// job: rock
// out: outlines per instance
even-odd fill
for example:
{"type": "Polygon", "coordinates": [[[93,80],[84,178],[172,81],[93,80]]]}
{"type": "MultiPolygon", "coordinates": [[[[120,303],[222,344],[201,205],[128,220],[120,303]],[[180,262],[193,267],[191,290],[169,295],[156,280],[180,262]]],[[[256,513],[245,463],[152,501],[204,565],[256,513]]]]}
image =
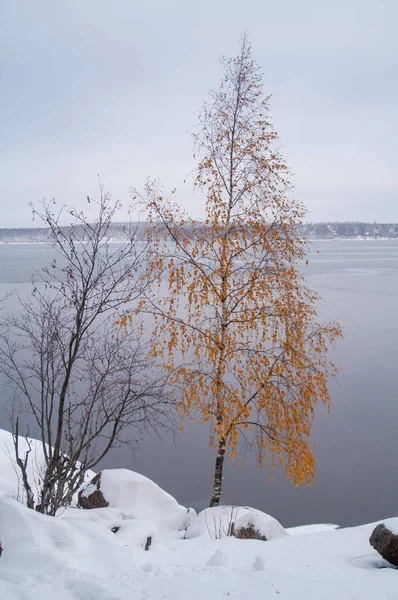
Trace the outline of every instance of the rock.
{"type": "Polygon", "coordinates": [[[249,522],[246,527],[241,527],[235,530],[233,534],[236,538],[241,539],[252,539],[264,541],[268,541],[267,540],[266,536],[261,534],[259,530],[255,528],[254,524],[251,522],[249,522]]]}
{"type": "Polygon", "coordinates": [[[386,560],[391,564],[398,567],[398,535],[395,534],[382,523],[377,525],[370,537],[369,542],[376,551],[386,560]]]}
{"type": "Polygon", "coordinates": [[[100,490],[101,482],[101,472],[95,476],[87,486],[79,492],[78,496],[78,500],[77,507],[84,509],[90,509],[105,508],[109,506],[109,504],[104,497],[102,491],[100,490]]]}

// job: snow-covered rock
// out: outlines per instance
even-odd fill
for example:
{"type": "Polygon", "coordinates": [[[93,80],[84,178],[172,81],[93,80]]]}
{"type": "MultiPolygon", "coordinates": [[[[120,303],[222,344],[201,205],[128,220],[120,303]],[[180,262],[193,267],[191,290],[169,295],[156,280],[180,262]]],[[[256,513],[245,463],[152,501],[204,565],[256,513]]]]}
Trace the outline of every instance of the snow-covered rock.
{"type": "Polygon", "coordinates": [[[85,498],[89,499],[94,494],[100,492],[107,506],[120,509],[129,518],[156,521],[168,521],[170,525],[174,522],[177,528],[185,529],[196,514],[193,509],[187,509],[179,504],[173,497],[150,479],[138,473],[125,469],[108,469],[101,472],[91,482],[84,485],[79,493],[80,503],[85,498]]]}
{"type": "Polygon", "coordinates": [[[257,532],[267,540],[271,540],[286,536],[287,532],[278,521],[269,515],[259,510],[248,507],[224,506],[208,508],[197,515],[197,516],[187,528],[185,535],[186,540],[198,537],[207,537],[213,539],[218,539],[230,536],[232,525],[235,532],[243,528],[247,528],[250,523],[257,532]]]}
{"type": "Polygon", "coordinates": [[[94,476],[90,482],[87,482],[87,484],[82,486],[78,493],[78,500],[77,504],[78,508],[89,510],[100,508],[105,508],[109,506],[108,502],[105,498],[102,492],[101,487],[101,479],[102,473],[100,472],[94,476]]]}

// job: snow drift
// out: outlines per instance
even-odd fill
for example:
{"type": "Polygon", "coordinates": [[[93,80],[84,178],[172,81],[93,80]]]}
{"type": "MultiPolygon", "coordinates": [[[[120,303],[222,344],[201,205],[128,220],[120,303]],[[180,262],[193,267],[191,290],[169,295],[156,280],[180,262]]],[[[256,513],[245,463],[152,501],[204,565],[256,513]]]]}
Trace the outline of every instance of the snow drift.
{"type": "MultiPolygon", "coordinates": [[[[109,503],[107,508],[88,510],[69,508],[60,512],[56,517],[45,516],[28,509],[10,496],[18,496],[18,476],[13,459],[11,435],[0,431],[0,540],[3,550],[0,560],[0,596],[1,600],[186,600],[218,600],[222,598],[260,600],[273,597],[288,600],[377,600],[397,597],[398,572],[379,556],[368,541],[375,524],[336,530],[334,525],[308,526],[286,530],[273,517],[249,507],[219,507],[205,510],[198,515],[180,506],[175,499],[146,477],[123,469],[104,471],[102,486],[109,503]],[[267,542],[226,536],[232,517],[237,528],[252,524],[267,542]],[[149,550],[145,550],[148,535],[152,538],[149,550]]],[[[391,531],[398,531],[398,518],[384,521],[391,531]]],[[[38,441],[37,467],[40,471],[40,445],[38,441]]]]}
{"type": "Polygon", "coordinates": [[[100,472],[100,482],[98,486],[90,482],[83,485],[81,489],[81,495],[88,497],[97,490],[101,491],[103,496],[109,507],[118,508],[130,517],[137,519],[149,519],[158,520],[162,518],[166,515],[177,513],[186,512],[185,508],[178,504],[176,500],[169,494],[148,478],[138,473],[125,469],[107,469],[100,472]]]}
{"type": "MultiPolygon", "coordinates": [[[[303,600],[377,600],[396,597],[398,571],[388,566],[367,543],[374,525],[293,536],[287,535],[267,542],[226,537],[214,540],[202,536],[194,539],[182,539],[163,530],[164,538],[154,543],[147,552],[137,543],[139,528],[149,523],[138,519],[124,519],[119,510],[114,508],[91,510],[68,509],[59,517],[44,516],[26,508],[14,500],[4,499],[0,501],[0,524],[1,540],[4,550],[0,560],[0,596],[1,600],[116,600],[187,600],[219,600],[223,598],[261,600],[268,598],[303,600]],[[122,525],[116,534],[110,529],[115,522],[122,525]]],[[[398,527],[398,519],[385,521],[391,527],[398,527]]],[[[161,524],[152,522],[158,529],[161,524]]]]}
{"type": "Polygon", "coordinates": [[[187,528],[185,535],[185,539],[191,539],[197,537],[206,537],[212,539],[220,539],[231,535],[231,526],[233,523],[233,530],[236,532],[242,528],[246,528],[250,525],[262,536],[267,540],[271,540],[286,536],[287,532],[276,519],[261,511],[248,507],[221,506],[204,509],[191,523],[187,528]]]}

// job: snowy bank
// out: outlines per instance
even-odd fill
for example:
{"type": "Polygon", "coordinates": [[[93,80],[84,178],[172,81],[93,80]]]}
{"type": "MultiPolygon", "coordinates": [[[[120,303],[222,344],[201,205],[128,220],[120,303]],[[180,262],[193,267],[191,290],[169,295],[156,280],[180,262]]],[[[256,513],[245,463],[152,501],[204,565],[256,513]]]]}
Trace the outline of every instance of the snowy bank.
{"type": "MultiPolygon", "coordinates": [[[[0,560],[0,600],[156,600],[219,600],[223,598],[259,600],[274,598],[289,600],[377,600],[397,597],[398,571],[382,559],[368,543],[375,524],[336,530],[334,525],[311,525],[286,530],[271,516],[249,507],[219,507],[205,510],[198,515],[184,508],[170,495],[143,475],[122,469],[103,471],[101,487],[110,506],[91,510],[68,508],[52,518],[28,509],[11,497],[18,488],[10,435],[0,431],[0,540],[3,550],[0,560]],[[225,535],[232,519],[236,528],[252,526],[267,540],[239,539],[225,535]]],[[[398,531],[398,518],[384,521],[391,531],[398,531]]],[[[40,472],[40,445],[37,441],[37,466],[40,472]]],[[[86,485],[84,493],[89,494],[90,486],[86,485]]]]}
{"type": "MultiPolygon", "coordinates": [[[[4,550],[0,560],[0,596],[2,600],[80,600],[133,600],[137,599],[166,600],[219,600],[225,597],[253,600],[276,597],[287,600],[377,600],[397,597],[398,570],[389,567],[367,543],[374,525],[303,535],[287,536],[267,542],[226,538],[214,540],[204,537],[187,540],[167,537],[151,546],[148,552],[137,544],[136,531],[131,530],[123,535],[111,532],[110,525],[121,516],[117,509],[99,509],[92,511],[68,509],[61,518],[46,517],[29,510],[14,500],[0,500],[0,533],[4,550]]],[[[126,519],[126,527],[139,526],[142,521],[126,519]]],[[[391,527],[398,527],[398,519],[385,521],[391,527]]]]}

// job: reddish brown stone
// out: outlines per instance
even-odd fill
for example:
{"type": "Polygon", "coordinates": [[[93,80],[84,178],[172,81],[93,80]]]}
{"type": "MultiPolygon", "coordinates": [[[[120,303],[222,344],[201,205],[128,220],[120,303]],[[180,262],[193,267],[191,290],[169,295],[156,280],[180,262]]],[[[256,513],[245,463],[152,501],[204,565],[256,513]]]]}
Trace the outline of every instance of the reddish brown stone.
{"type": "Polygon", "coordinates": [[[105,499],[100,489],[101,477],[101,472],[92,479],[90,483],[98,488],[95,490],[88,496],[84,495],[85,490],[80,491],[78,495],[78,507],[84,509],[89,509],[104,508],[109,506],[109,503],[105,499]]]}

